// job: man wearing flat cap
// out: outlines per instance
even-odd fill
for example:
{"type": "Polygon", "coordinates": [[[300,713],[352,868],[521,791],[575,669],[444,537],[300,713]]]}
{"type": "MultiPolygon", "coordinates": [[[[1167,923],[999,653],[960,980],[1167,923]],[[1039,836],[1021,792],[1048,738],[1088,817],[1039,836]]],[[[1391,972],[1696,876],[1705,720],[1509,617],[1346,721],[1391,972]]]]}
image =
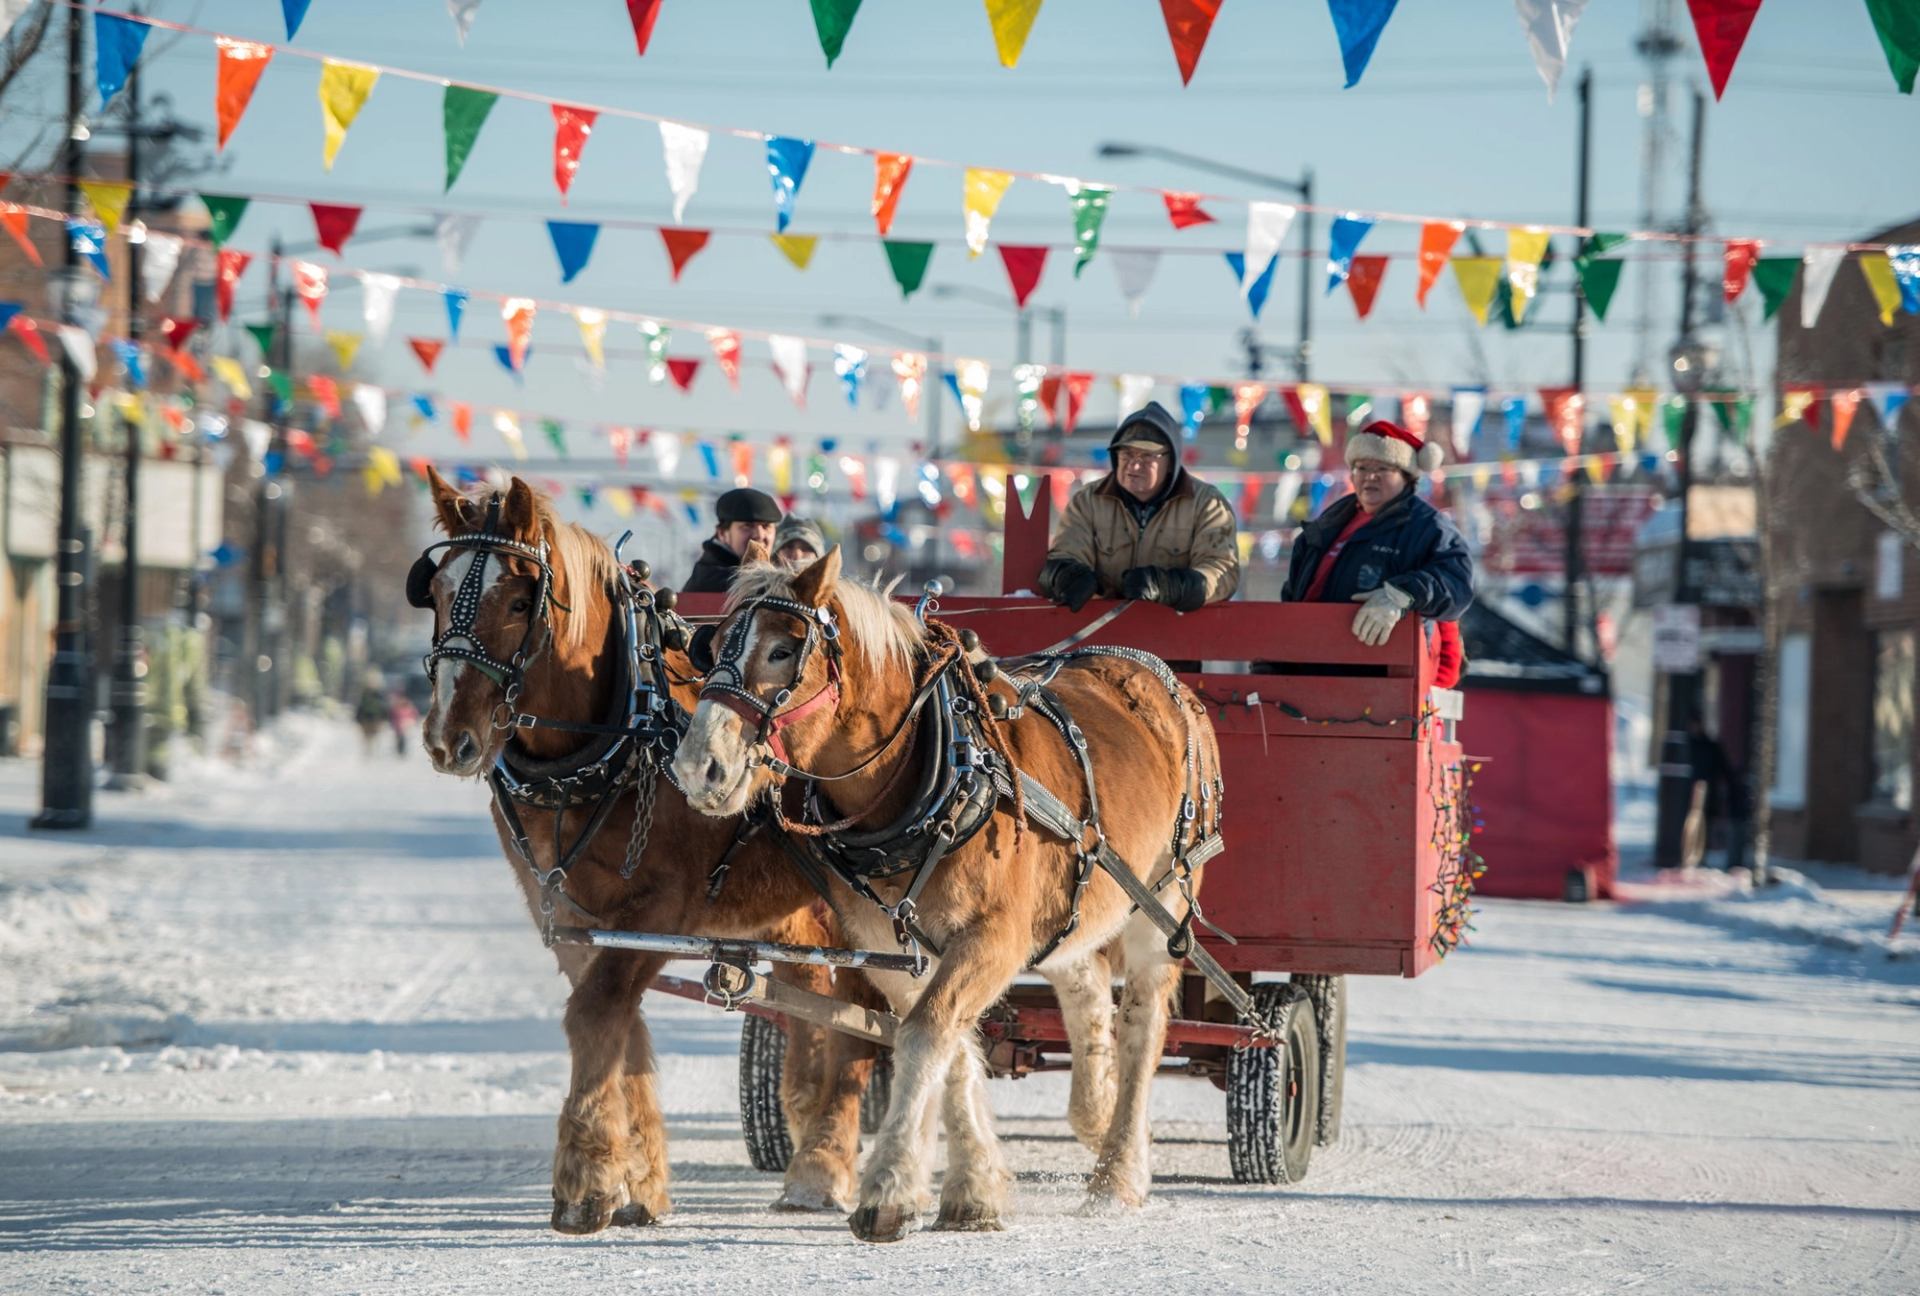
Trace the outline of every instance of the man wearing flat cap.
{"type": "Polygon", "coordinates": [[[703,542],[701,552],[683,589],[687,593],[725,593],[749,546],[756,541],[770,547],[782,513],[776,501],[764,492],[750,488],[735,488],[722,493],[715,503],[716,525],[714,535],[703,542]]]}
{"type": "Polygon", "coordinates": [[[1220,490],[1190,474],[1179,460],[1180,427],[1171,414],[1155,401],[1124,418],[1110,443],[1111,473],[1072,496],[1038,579],[1039,592],[1077,612],[1093,596],[1157,601],[1184,613],[1230,597],[1237,588],[1240,569],[1234,514],[1220,490]]]}

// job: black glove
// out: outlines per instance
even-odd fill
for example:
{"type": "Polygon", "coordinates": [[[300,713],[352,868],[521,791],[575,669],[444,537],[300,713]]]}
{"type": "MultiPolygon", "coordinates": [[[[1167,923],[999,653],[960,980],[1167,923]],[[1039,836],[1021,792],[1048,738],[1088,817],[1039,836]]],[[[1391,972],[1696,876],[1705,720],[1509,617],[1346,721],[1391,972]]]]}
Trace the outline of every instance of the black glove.
{"type": "Polygon", "coordinates": [[[1158,602],[1182,612],[1193,611],[1204,605],[1206,598],[1206,582],[1199,573],[1188,569],[1143,566],[1129,569],[1122,578],[1122,597],[1158,602]]]}
{"type": "Polygon", "coordinates": [[[1041,591],[1054,601],[1074,612],[1080,611],[1097,590],[1097,574],[1089,567],[1072,559],[1058,558],[1049,561],[1043,568],[1039,582],[1041,591]]]}

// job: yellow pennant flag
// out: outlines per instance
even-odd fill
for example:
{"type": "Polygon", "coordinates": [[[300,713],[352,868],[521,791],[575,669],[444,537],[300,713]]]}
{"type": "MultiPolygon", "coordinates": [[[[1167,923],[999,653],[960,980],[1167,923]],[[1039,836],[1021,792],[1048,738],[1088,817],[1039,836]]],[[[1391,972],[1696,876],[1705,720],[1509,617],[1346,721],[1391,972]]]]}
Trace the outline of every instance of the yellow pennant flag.
{"type": "Polygon", "coordinates": [[[987,242],[990,223],[1004,195],[1014,179],[1012,173],[969,167],[965,172],[963,198],[965,221],[965,235],[970,257],[977,257],[983,252],[987,242]]]}
{"type": "Polygon", "coordinates": [[[400,486],[405,483],[398,456],[392,451],[380,446],[371,446],[368,451],[368,462],[363,471],[363,479],[367,486],[369,494],[376,495],[386,486],[400,486]]]}
{"type": "Polygon", "coordinates": [[[767,450],[767,460],[774,484],[776,494],[783,495],[792,493],[792,452],[788,447],[777,442],[767,450]]]}
{"type": "Polygon", "coordinates": [[[819,240],[819,236],[777,233],[768,236],[796,269],[803,271],[807,270],[819,240]]]}
{"type": "Polygon", "coordinates": [[[1472,479],[1476,489],[1484,492],[1490,485],[1492,473],[1491,468],[1483,464],[1473,470],[1472,479]]]}
{"type": "Polygon", "coordinates": [[[78,181],[78,185],[109,236],[115,234],[131,198],[132,186],[124,182],[90,181],[78,181]]]}
{"type": "Polygon", "coordinates": [[[603,492],[602,496],[617,516],[625,518],[631,515],[633,508],[633,500],[628,487],[614,486],[603,492]]]}
{"type": "Polygon", "coordinates": [[[1332,443],[1331,406],[1327,386],[1315,383],[1301,383],[1296,388],[1296,393],[1319,442],[1324,446],[1332,443]]]}
{"type": "Polygon", "coordinates": [[[325,341],[335,354],[342,372],[350,371],[358,351],[364,339],[364,335],[356,332],[333,330],[326,330],[325,341]]]}
{"type": "Polygon", "coordinates": [[[1634,452],[1638,436],[1638,418],[1636,398],[1629,394],[1621,394],[1609,398],[1608,404],[1611,424],[1617,448],[1623,453],[1630,454],[1634,452]]]}
{"type": "Polygon", "coordinates": [[[1523,320],[1526,310],[1537,291],[1540,263],[1546,252],[1550,236],[1544,229],[1529,227],[1509,228],[1506,270],[1511,291],[1512,313],[1516,325],[1523,320]]]}
{"type": "Polygon", "coordinates": [[[1780,430],[1802,419],[1817,399],[1817,392],[1809,389],[1792,389],[1784,392],[1780,411],[1773,423],[1774,430],[1780,430]]]}
{"type": "Polygon", "coordinates": [[[319,90],[325,133],[323,160],[325,168],[330,171],[347,131],[357,117],[380,74],[375,68],[329,60],[324,61],[319,90]]]}
{"type": "Polygon", "coordinates": [[[234,357],[217,355],[211,357],[209,362],[216,375],[232,394],[242,400],[250,400],[254,394],[243,367],[234,357]]]}
{"type": "Polygon", "coordinates": [[[1883,325],[1891,325],[1901,300],[1900,290],[1891,262],[1884,252],[1868,252],[1859,258],[1858,263],[1875,298],[1883,325]]]}
{"type": "Polygon", "coordinates": [[[493,421],[497,432],[509,443],[517,460],[524,460],[528,457],[524,442],[523,434],[517,419],[512,413],[502,410],[495,413],[493,421]]]}
{"type": "Polygon", "coordinates": [[[604,372],[605,366],[603,343],[607,320],[606,311],[590,307],[575,307],[572,312],[578,326],[584,346],[595,369],[604,372]]]}
{"type": "Polygon", "coordinates": [[[1493,257],[1455,257],[1451,262],[1460,290],[1477,322],[1483,326],[1487,323],[1488,309],[1498,284],[1501,272],[1501,260],[1493,257]]]}
{"type": "Polygon", "coordinates": [[[1603,484],[1605,480],[1605,469],[1603,456],[1588,456],[1585,462],[1585,470],[1590,480],[1596,484],[1603,484]]]}
{"type": "Polygon", "coordinates": [[[1014,68],[1018,62],[1032,26],[1042,5],[1042,0],[984,0],[1001,64],[1007,68],[1014,68]]]}

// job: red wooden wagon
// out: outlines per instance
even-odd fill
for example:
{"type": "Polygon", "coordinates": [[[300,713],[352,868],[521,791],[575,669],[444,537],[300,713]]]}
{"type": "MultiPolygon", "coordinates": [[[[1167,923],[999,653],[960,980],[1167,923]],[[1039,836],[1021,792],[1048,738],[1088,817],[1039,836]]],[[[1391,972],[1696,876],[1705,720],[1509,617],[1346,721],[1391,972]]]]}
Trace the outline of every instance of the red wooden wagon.
{"type": "MultiPolygon", "coordinates": [[[[1349,973],[1414,977],[1435,965],[1462,936],[1474,869],[1465,762],[1454,731],[1460,695],[1431,687],[1432,665],[1417,618],[1406,618],[1383,647],[1365,647],[1350,632],[1350,607],[1232,601],[1183,616],[1154,604],[1134,604],[1101,625],[1084,642],[1132,646],[1173,661],[1206,702],[1219,739],[1225,782],[1225,851],[1208,865],[1200,902],[1237,943],[1202,935],[1214,957],[1246,984],[1276,1029],[1264,1040],[1217,1000],[1209,1004],[1203,977],[1189,971],[1166,1041],[1167,1070],[1210,1080],[1226,1091],[1232,1173],[1242,1182],[1292,1182],[1305,1174],[1313,1148],[1338,1138],[1345,1055],[1345,978],[1349,973]]],[[[1031,652],[1077,635],[1117,605],[1095,601],[1076,614],[1026,595],[1044,559],[1050,520],[1049,492],[1041,491],[1030,515],[1010,500],[1002,597],[942,598],[938,615],[977,632],[990,652],[1005,657],[1031,652]]],[[[743,1124],[757,1166],[781,1169],[786,1138],[778,1102],[781,990],[763,978],[751,981],[760,997],[731,1002],[750,1013],[742,1045],[743,1124]]],[[[982,1019],[989,1066],[997,1074],[1015,1076],[1069,1066],[1063,1019],[1045,984],[1021,984],[982,1019]]],[[[876,1038],[874,1015],[848,1009],[832,1025],[876,1038]]],[[[701,998],[702,987],[662,977],[662,989],[701,998]]],[[[682,611],[706,612],[706,600],[687,598],[682,611]]]]}

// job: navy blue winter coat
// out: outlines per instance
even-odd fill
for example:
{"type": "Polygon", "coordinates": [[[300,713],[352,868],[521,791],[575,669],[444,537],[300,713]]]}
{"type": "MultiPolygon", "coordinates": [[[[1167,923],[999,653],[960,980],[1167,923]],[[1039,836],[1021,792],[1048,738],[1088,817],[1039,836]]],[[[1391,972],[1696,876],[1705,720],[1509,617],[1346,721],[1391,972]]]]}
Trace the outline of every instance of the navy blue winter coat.
{"type": "MultiPolygon", "coordinates": [[[[1340,603],[1389,583],[1412,598],[1412,610],[1425,618],[1453,621],[1464,615],[1474,596],[1473,566],[1466,542],[1454,523],[1409,488],[1360,527],[1339,554],[1321,601],[1340,603]]],[[[1322,558],[1357,511],[1358,499],[1349,493],[1304,527],[1294,543],[1289,575],[1281,597],[1287,601],[1303,601],[1322,558]]]]}

